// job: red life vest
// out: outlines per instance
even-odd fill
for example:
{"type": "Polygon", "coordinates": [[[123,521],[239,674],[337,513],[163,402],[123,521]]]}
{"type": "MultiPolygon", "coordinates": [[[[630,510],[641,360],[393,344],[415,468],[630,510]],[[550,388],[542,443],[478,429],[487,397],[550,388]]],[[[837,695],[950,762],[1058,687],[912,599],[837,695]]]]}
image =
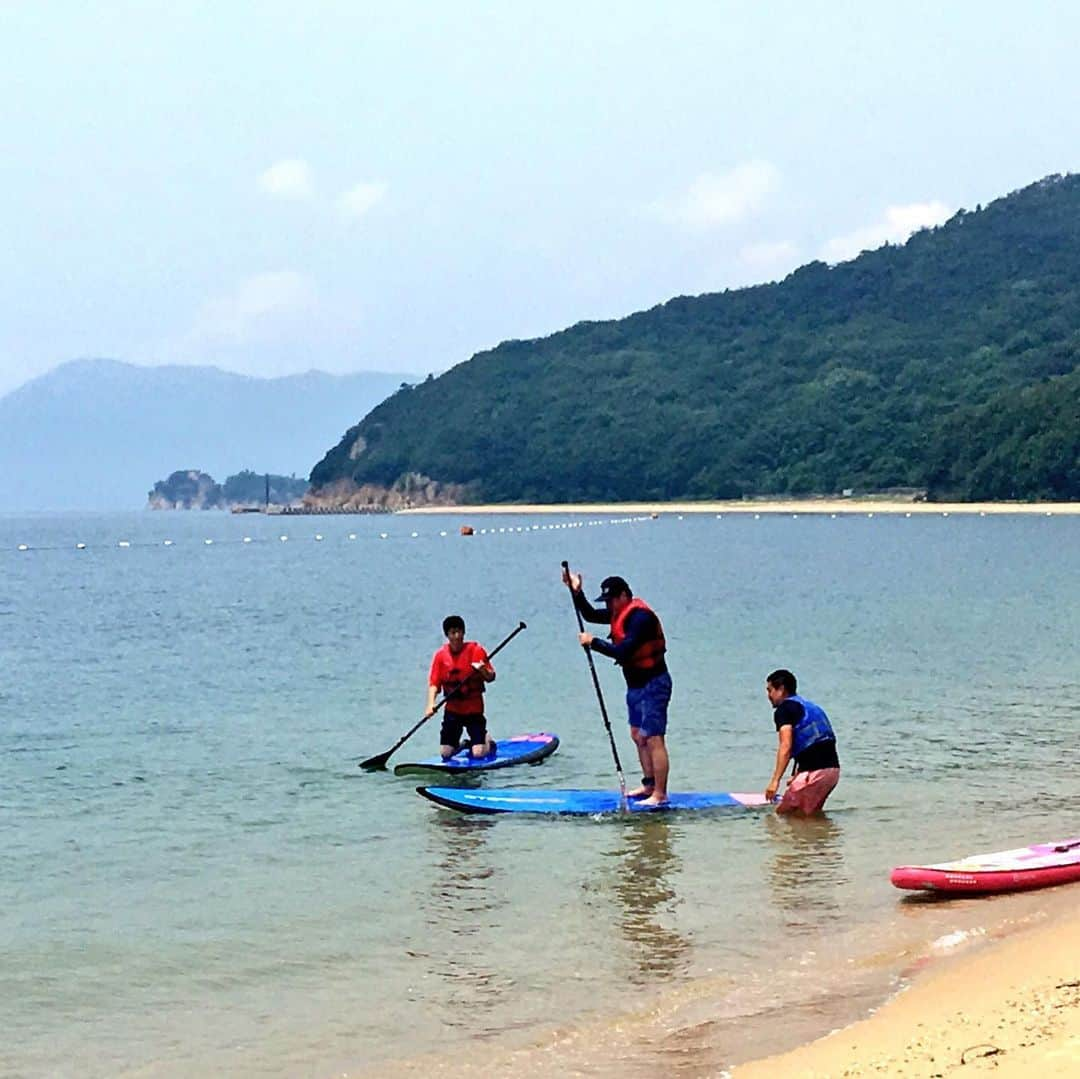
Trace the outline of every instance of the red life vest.
{"type": "Polygon", "coordinates": [[[472,662],[487,662],[487,654],[483,647],[475,641],[465,641],[462,648],[456,656],[451,652],[449,644],[444,645],[434,654],[429,677],[429,685],[438,686],[447,699],[446,712],[463,715],[481,715],[484,710],[483,694],[485,690],[485,684],[472,668],[472,662]],[[460,691],[454,692],[460,686],[460,691]]]}
{"type": "Polygon", "coordinates": [[[642,642],[623,666],[642,671],[647,671],[660,665],[666,650],[666,642],[660,620],[646,603],[639,598],[633,598],[625,608],[612,620],[610,637],[615,645],[621,644],[626,636],[625,625],[627,620],[632,613],[639,610],[652,614],[656,620],[656,635],[652,638],[642,642]]]}

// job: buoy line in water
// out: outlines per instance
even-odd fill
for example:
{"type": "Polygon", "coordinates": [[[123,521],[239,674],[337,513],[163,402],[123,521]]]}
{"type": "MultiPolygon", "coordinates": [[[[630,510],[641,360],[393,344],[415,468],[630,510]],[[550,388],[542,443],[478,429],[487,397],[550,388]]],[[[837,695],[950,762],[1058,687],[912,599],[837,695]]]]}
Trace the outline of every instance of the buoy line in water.
{"type": "MultiPolygon", "coordinates": [[[[411,531],[407,534],[384,532],[361,535],[352,531],[336,539],[343,542],[390,541],[456,537],[468,538],[592,527],[643,523],[659,519],[657,514],[509,526],[487,527],[464,525],[457,531],[441,529],[436,532],[411,531]]],[[[810,518],[823,519],[872,519],[882,516],[904,519],[933,517],[950,518],[950,511],[935,513],[920,512],[914,515],[910,512],[876,515],[874,511],[833,512],[808,510],[800,513],[787,510],[765,510],[751,514],[743,510],[734,512],[713,514],[716,520],[751,517],[755,520],[784,518],[795,520],[810,518]]],[[[113,550],[133,548],[170,548],[179,544],[171,538],[149,541],[133,541],[122,538],[112,543],[96,543],[44,544],[20,543],[13,547],[0,547],[0,553],[20,553],[74,550],[113,550]]],[[[179,542],[181,546],[267,545],[277,543],[324,542],[329,538],[322,533],[299,535],[283,533],[275,537],[256,537],[248,535],[238,538],[206,538],[179,542]]],[[[682,521],[688,516],[699,518],[706,514],[665,514],[667,520],[682,521]]],[[[1052,511],[1045,511],[1041,516],[1053,517],[1052,511]]],[[[978,512],[978,518],[987,518],[986,512],[978,512]]]]}
{"type": "Polygon", "coordinates": [[[81,541],[67,544],[42,544],[20,543],[13,547],[0,547],[0,553],[21,553],[67,551],[143,549],[202,546],[221,546],[268,545],[290,543],[319,543],[334,539],[343,543],[376,541],[385,542],[448,538],[452,537],[473,539],[479,536],[485,537],[591,527],[633,524],[650,521],[649,517],[641,516],[512,526],[484,527],[469,526],[471,531],[456,532],[446,529],[435,531],[411,531],[407,533],[392,533],[383,531],[361,535],[353,531],[338,537],[329,537],[322,533],[300,535],[285,533],[270,537],[245,535],[241,537],[192,539],[179,541],[169,538],[154,540],[130,540],[122,537],[114,542],[90,544],[81,541]]]}

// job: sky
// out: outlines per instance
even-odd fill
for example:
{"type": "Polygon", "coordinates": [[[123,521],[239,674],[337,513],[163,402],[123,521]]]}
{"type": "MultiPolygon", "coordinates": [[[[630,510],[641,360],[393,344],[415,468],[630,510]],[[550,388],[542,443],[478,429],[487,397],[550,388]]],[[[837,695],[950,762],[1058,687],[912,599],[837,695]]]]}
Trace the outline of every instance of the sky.
{"type": "Polygon", "coordinates": [[[1080,113],[1080,4],[1046,2],[697,2],[324,3],[0,1],[0,395],[69,359],[104,356],[140,364],[208,364],[267,377],[306,370],[440,372],[503,340],[545,335],[584,319],[616,318],[670,299],[776,279],[811,259],[840,261],[1054,173],[1080,170],[1076,118],[1080,113]]]}

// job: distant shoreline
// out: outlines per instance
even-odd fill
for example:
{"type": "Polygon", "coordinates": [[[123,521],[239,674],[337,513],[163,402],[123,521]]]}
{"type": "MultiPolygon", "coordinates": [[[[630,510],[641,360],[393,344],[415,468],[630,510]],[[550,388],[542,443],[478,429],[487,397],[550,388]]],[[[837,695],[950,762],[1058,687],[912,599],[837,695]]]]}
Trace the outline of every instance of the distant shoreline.
{"type": "Polygon", "coordinates": [[[916,502],[896,499],[856,498],[789,499],[689,502],[627,502],[528,504],[494,504],[417,507],[396,511],[400,514],[465,514],[469,515],[498,514],[602,514],[607,515],[676,514],[817,514],[993,515],[1010,514],[1043,515],[1080,515],[1080,502],[916,502]]]}

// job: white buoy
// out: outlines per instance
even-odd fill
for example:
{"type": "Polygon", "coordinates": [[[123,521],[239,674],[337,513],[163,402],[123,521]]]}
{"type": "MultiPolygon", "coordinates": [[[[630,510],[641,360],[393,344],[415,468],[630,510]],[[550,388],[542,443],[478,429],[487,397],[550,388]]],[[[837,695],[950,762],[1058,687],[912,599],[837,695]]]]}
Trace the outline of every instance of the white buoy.
{"type": "Polygon", "coordinates": [[[314,538],[316,542],[319,542],[323,540],[323,535],[321,534],[315,534],[314,538]]]}
{"type": "Polygon", "coordinates": [[[755,520],[759,520],[761,515],[756,513],[755,512],[754,518],[755,520]]]}
{"type": "Polygon", "coordinates": [[[252,538],[249,536],[244,536],[242,542],[246,544],[252,542],[252,538]]]}
{"type": "Polygon", "coordinates": [[[441,530],[439,534],[442,538],[443,537],[447,536],[447,532],[445,530],[441,530]]]}
{"type": "Polygon", "coordinates": [[[124,548],[128,548],[131,546],[130,542],[125,540],[118,541],[118,547],[124,548]]]}
{"type": "Polygon", "coordinates": [[[411,537],[413,538],[417,538],[419,534],[415,531],[411,533],[411,537]]]}
{"type": "Polygon", "coordinates": [[[163,542],[163,546],[172,546],[174,542],[170,539],[165,539],[163,542]]]}
{"type": "Polygon", "coordinates": [[[288,535],[281,535],[279,538],[280,542],[284,543],[288,541],[288,535]]]}
{"type": "Polygon", "coordinates": [[[355,541],[357,537],[355,533],[351,533],[349,534],[348,535],[348,540],[353,541],[355,541]]]}
{"type": "Polygon", "coordinates": [[[86,550],[86,544],[81,542],[76,544],[76,550],[86,550]]]}
{"type": "Polygon", "coordinates": [[[911,513],[910,512],[906,512],[905,515],[906,518],[910,518],[911,517],[911,513]]]}
{"type": "Polygon", "coordinates": [[[207,545],[212,545],[214,541],[213,540],[213,539],[208,538],[204,540],[204,544],[207,545]]]}
{"type": "Polygon", "coordinates": [[[384,539],[384,540],[388,538],[388,534],[384,532],[380,534],[380,539],[384,539]]]}
{"type": "Polygon", "coordinates": [[[17,549],[20,551],[25,551],[29,550],[28,544],[19,544],[17,549]]]}
{"type": "Polygon", "coordinates": [[[949,512],[946,511],[942,513],[943,518],[944,517],[948,517],[949,516],[949,512]]]}

